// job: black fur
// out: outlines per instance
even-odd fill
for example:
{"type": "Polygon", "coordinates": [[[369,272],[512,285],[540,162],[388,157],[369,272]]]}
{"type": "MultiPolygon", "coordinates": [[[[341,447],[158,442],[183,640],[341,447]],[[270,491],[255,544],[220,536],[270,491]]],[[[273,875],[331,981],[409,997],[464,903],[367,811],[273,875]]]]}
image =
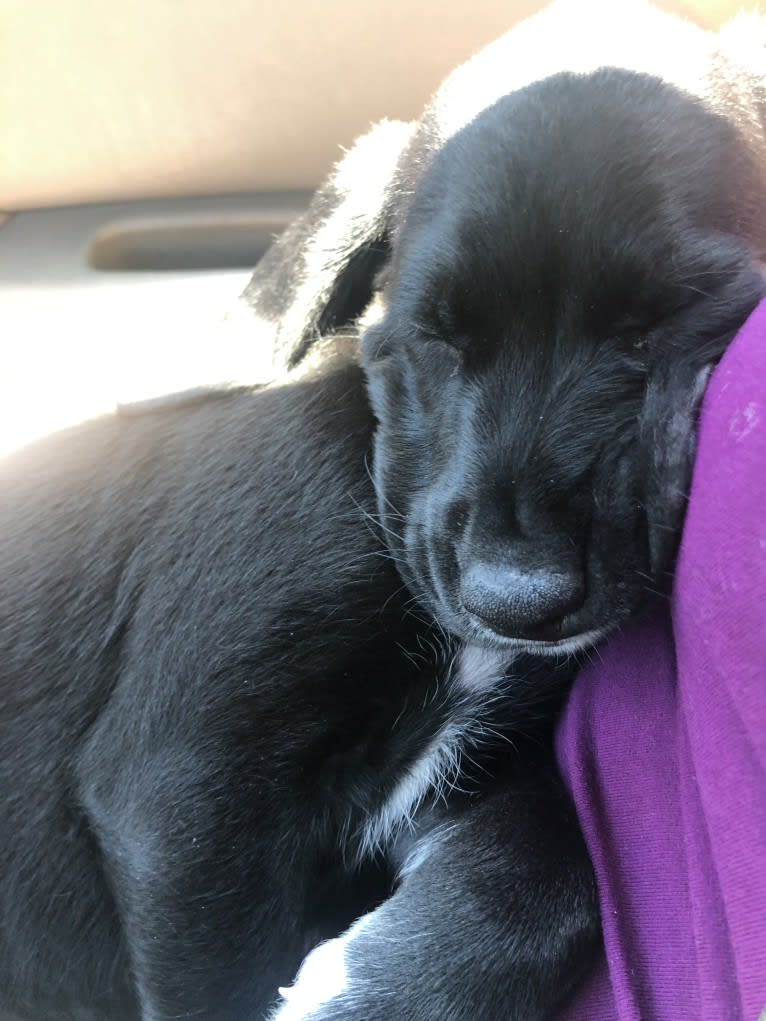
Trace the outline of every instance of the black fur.
{"type": "Polygon", "coordinates": [[[3,464],[0,538],[2,703],[0,712],[2,872],[0,887],[0,986],[5,1004],[36,1017],[259,1017],[315,939],[337,930],[322,917],[323,887],[344,882],[337,837],[393,782],[386,777],[416,754],[434,721],[411,714],[389,735],[406,693],[421,682],[398,646],[413,647],[417,627],[402,616],[398,582],[355,500],[370,505],[363,465],[371,428],[356,367],[343,367],[320,380],[264,393],[244,392],[194,407],[132,419],[106,418],[44,442],[3,464]]]}
{"type": "MultiPolygon", "coordinates": [[[[639,4],[610,22],[606,6],[591,14],[590,33],[605,39],[594,68],[608,64],[610,47],[624,55],[626,37],[672,39],[676,44],[632,52],[627,71],[608,68],[577,75],[560,73],[540,82],[533,81],[536,54],[546,53],[558,13],[531,20],[454,74],[438,94],[419,124],[397,130],[398,159],[388,161],[368,216],[351,200],[373,190],[360,172],[358,188],[336,188],[354,165],[373,167],[392,136],[391,126],[375,128],[323,189],[304,223],[275,248],[286,296],[283,318],[275,317],[286,365],[297,365],[307,353],[316,334],[316,311],[293,336],[280,322],[296,323],[290,310],[317,307],[336,327],[346,322],[343,311],[369,305],[359,323],[363,362],[377,422],[373,464],[378,511],[402,576],[425,610],[449,632],[509,656],[522,650],[544,657],[583,650],[638,613],[650,593],[666,593],[683,517],[694,452],[696,414],[708,375],[764,291],[763,264],[766,242],[763,21],[726,29],[718,40],[639,4]],[[376,276],[359,256],[364,250],[388,256],[376,276]],[[312,296],[310,261],[328,269],[312,296]],[[300,230],[313,225],[309,250],[299,243],[300,230]],[[453,108],[467,95],[469,111],[461,119],[453,108]],[[504,95],[503,81],[514,80],[514,91],[504,95]],[[706,69],[683,79],[686,67],[706,69]],[[524,84],[524,60],[534,71],[524,84]]],[[[382,970],[390,966],[385,912],[349,951],[354,966],[350,992],[311,1018],[428,1017],[438,989],[448,990],[434,1017],[463,983],[476,992],[477,963],[459,979],[427,970],[426,996],[390,984],[381,992],[382,970]]],[[[257,269],[245,296],[258,316],[274,319],[257,269]]],[[[573,37],[572,67],[586,70],[576,48],[589,31],[578,23],[577,5],[559,5],[580,36],[573,37]]],[[[494,1016],[492,996],[457,1007],[454,1017],[494,1016]]],[[[525,1001],[512,976],[519,974],[519,957],[506,973],[507,1011],[525,1001]]]]}
{"type": "Polygon", "coordinates": [[[326,354],[321,372],[288,385],[148,408],[80,427],[7,460],[0,476],[0,833],[0,1011],[37,1021],[262,1019],[310,946],[379,903],[347,951],[348,989],[304,1017],[313,1021],[453,1021],[548,1017],[579,982],[598,944],[598,912],[587,854],[551,761],[551,729],[571,668],[546,654],[585,647],[637,609],[671,564],[693,452],[694,413],[707,373],[760,295],[766,203],[757,119],[749,127],[667,84],[632,72],[602,71],[578,79],[564,74],[495,99],[459,132],[445,131],[438,101],[419,124],[378,127],[344,165],[383,138],[388,159],[362,158],[357,183],[341,169],[254,275],[246,300],[274,326],[276,361],[296,366],[323,332],[347,325],[375,298],[360,328],[373,420],[354,358],[326,354]],[[376,832],[397,786],[454,730],[470,766],[446,765],[446,807],[422,807],[411,832],[400,827],[414,804],[376,832]],[[453,668],[427,650],[442,628],[503,660],[525,648],[539,655],[498,668],[494,683],[477,687],[463,646],[453,668]],[[364,469],[374,433],[374,488],[364,469]],[[413,613],[413,593],[429,615],[413,613]]]}
{"type": "Polygon", "coordinates": [[[765,290],[759,262],[766,233],[763,217],[745,220],[750,197],[757,190],[766,211],[766,180],[730,123],[659,80],[629,72],[605,70],[586,76],[559,75],[502,99],[444,145],[433,157],[393,238],[391,261],[382,283],[384,315],[363,337],[363,362],[378,423],[374,461],[380,513],[411,589],[444,627],[468,641],[544,653],[586,646],[638,611],[647,589],[662,588],[678,536],[693,459],[694,416],[708,373],[765,290]]]}
{"type": "MultiPolygon", "coordinates": [[[[388,893],[396,863],[395,831],[381,838],[381,851],[362,845],[365,825],[446,722],[465,725],[474,758],[487,736],[519,725],[519,712],[548,677],[551,698],[560,684],[551,670],[531,670],[516,694],[487,710],[485,693],[474,699],[442,686],[430,648],[430,628],[406,610],[407,595],[370,521],[375,501],[365,465],[372,428],[359,369],[339,354],[318,375],[282,388],[235,394],[136,416],[103,419],[51,438],[5,461],[0,482],[0,658],[3,680],[0,739],[0,1011],[37,1019],[261,1018],[312,945],[336,932],[388,893]]],[[[572,821],[530,819],[533,836],[521,824],[509,840],[515,814],[498,816],[499,835],[463,822],[450,840],[483,841],[500,864],[505,855],[556,876],[561,841],[571,843],[591,908],[580,907],[571,954],[595,938],[587,861],[572,821]],[[524,850],[529,839],[545,847],[544,824],[555,847],[547,859],[524,850]]],[[[456,859],[444,853],[411,874],[401,891],[428,889],[456,859]]],[[[453,877],[434,909],[434,921],[468,909],[453,877]]],[[[493,879],[491,908],[505,921],[513,909],[510,872],[506,905],[493,879]]],[[[551,781],[534,772],[519,788],[551,781]]],[[[511,971],[497,948],[500,975],[511,971]]]]}
{"type": "MultiPolygon", "coordinates": [[[[735,126],[674,87],[632,71],[604,70],[585,76],[559,75],[501,99],[445,143],[420,151],[418,178],[390,215],[388,263],[371,285],[377,296],[377,321],[362,330],[362,359],[376,420],[374,475],[380,519],[402,575],[425,610],[452,634],[492,650],[548,656],[585,649],[640,610],[649,592],[667,588],[693,462],[695,416],[708,374],[763,293],[764,213],[747,216],[754,194],[766,211],[764,175],[735,126]]],[[[470,834],[459,830],[439,845],[429,873],[408,878],[345,952],[350,981],[347,993],[307,1017],[319,1021],[401,1018],[544,1017],[573,989],[587,964],[595,911],[587,896],[587,869],[542,851],[520,861],[507,851],[524,832],[523,849],[554,847],[553,828],[567,817],[566,806],[540,783],[552,770],[527,750],[524,758],[536,780],[534,810],[527,816],[519,801],[519,778],[473,810],[470,834]],[[413,968],[419,921],[443,950],[446,965],[436,974],[426,963],[432,942],[413,968]],[[514,940],[530,920],[536,922],[531,965],[514,940]],[[480,891],[514,877],[496,912],[480,891]],[[551,904],[537,896],[506,916],[510,902],[544,889],[557,891],[551,904]],[[572,925],[578,938],[558,947],[551,935],[572,925]],[[423,994],[413,991],[418,974],[426,974],[423,994]],[[447,897],[450,912],[428,908],[447,897]],[[531,834],[538,824],[546,835],[539,844],[531,834]],[[527,870],[545,869],[544,882],[527,870]],[[555,976],[541,962],[556,961],[555,976]]],[[[351,261],[348,272],[357,287],[365,287],[351,261]]]]}
{"type": "Polygon", "coordinates": [[[256,315],[275,323],[277,359],[292,367],[305,357],[325,321],[341,327],[367,304],[359,325],[369,390],[378,423],[374,460],[379,509],[404,577],[424,607],[452,633],[487,646],[547,654],[585,648],[639,610],[647,590],[665,589],[680,527],[692,464],[695,414],[709,372],[762,294],[766,235],[766,20],[755,18],[726,26],[717,38],[642,3],[585,8],[563,1],[512,31],[450,76],[416,125],[381,124],[359,142],[248,286],[244,298],[256,315]],[[536,82],[539,65],[549,66],[550,42],[575,31],[563,71],[536,82]],[[281,300],[274,303],[273,279],[279,279],[281,300]],[[616,56],[630,69],[609,68],[616,56]]]}

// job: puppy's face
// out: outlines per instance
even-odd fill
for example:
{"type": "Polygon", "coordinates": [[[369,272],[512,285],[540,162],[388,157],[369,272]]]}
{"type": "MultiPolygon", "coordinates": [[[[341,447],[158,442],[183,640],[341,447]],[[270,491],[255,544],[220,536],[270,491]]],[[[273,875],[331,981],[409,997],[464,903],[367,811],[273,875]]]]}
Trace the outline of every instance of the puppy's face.
{"type": "Polygon", "coordinates": [[[363,337],[363,358],[377,421],[375,478],[386,537],[413,592],[445,628],[472,643],[554,654],[585,648],[638,610],[648,590],[663,587],[676,545],[693,464],[695,415],[711,368],[764,291],[750,240],[737,235],[736,189],[730,147],[738,144],[727,125],[658,83],[633,75],[602,71],[588,78],[555,78],[500,102],[442,148],[424,174],[397,232],[382,294],[384,315],[363,337]]]}

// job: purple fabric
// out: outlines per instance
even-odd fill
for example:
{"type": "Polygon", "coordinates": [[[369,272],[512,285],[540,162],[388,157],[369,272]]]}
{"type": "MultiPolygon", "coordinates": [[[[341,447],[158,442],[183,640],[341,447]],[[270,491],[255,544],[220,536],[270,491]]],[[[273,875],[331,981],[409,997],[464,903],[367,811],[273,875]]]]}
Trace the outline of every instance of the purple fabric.
{"type": "Polygon", "coordinates": [[[598,877],[606,954],[575,1002],[562,1016],[568,1021],[756,1021],[766,1006],[766,300],[752,314],[711,379],[704,401],[694,478],[671,604],[656,607],[601,651],[601,659],[579,676],[558,732],[559,762],[573,796],[598,877]]]}

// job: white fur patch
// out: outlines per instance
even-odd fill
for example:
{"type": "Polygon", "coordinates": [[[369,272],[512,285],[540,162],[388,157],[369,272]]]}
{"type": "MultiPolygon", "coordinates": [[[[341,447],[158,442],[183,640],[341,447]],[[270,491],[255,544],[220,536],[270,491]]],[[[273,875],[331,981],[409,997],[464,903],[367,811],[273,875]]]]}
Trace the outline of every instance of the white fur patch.
{"type": "Polygon", "coordinates": [[[428,795],[437,797],[453,784],[458,775],[465,734],[465,726],[451,721],[444,725],[423,754],[406,772],[377,813],[369,818],[363,829],[360,844],[360,857],[366,857],[373,854],[389,843],[399,831],[411,825],[414,815],[428,795]]]}
{"type": "Polygon", "coordinates": [[[270,1021],[304,1021],[311,1018],[312,1013],[347,990],[349,982],[346,955],[348,947],[370,923],[372,915],[368,914],[357,920],[342,936],[318,945],[305,959],[292,986],[278,989],[283,1001],[270,1021]]]}
{"type": "Polygon", "coordinates": [[[390,200],[390,190],[399,158],[411,136],[413,127],[410,123],[383,120],[355,142],[354,146],[337,165],[329,181],[339,194],[338,204],[310,239],[303,252],[303,283],[298,287],[293,302],[279,323],[279,335],[292,343],[306,331],[307,316],[313,318],[327,300],[340,271],[353,252],[372,240],[381,228],[390,200]]]}
{"type": "Polygon", "coordinates": [[[518,24],[452,73],[437,92],[432,108],[443,139],[451,137],[501,96],[563,71],[585,74],[606,66],[649,73],[669,81],[694,95],[705,95],[710,87],[707,78],[717,37],[676,17],[654,8],[643,0],[623,0],[622,4],[607,0],[560,0],[518,24]]]}
{"type": "Polygon", "coordinates": [[[462,647],[458,655],[455,668],[455,683],[467,691],[478,692],[495,688],[503,679],[514,658],[508,651],[488,650],[476,645],[467,645],[462,647]]]}
{"type": "Polygon", "coordinates": [[[406,771],[379,810],[367,820],[360,837],[359,850],[360,857],[367,857],[388,844],[398,832],[412,825],[414,815],[427,798],[440,799],[458,783],[466,746],[482,743],[483,739],[493,733],[486,723],[488,711],[496,699],[498,687],[514,657],[512,651],[506,654],[484,650],[476,646],[463,646],[450,666],[445,686],[452,689],[453,700],[447,719],[421,755],[406,771]]]}

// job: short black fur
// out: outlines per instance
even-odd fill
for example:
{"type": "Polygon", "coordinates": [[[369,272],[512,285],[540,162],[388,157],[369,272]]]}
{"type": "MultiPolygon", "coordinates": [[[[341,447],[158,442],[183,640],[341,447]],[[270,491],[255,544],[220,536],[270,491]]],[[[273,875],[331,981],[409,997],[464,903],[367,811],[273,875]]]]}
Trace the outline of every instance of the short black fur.
{"type": "Polygon", "coordinates": [[[439,149],[424,172],[393,237],[391,260],[382,280],[382,317],[363,335],[363,359],[376,418],[375,477],[380,509],[410,588],[444,627],[469,642],[546,654],[585,648],[640,610],[647,590],[665,589],[691,476],[695,414],[709,373],[765,290],[761,268],[766,190],[763,168],[753,163],[735,126],[668,84],[633,72],[605,70],[586,76],[558,75],[501,99],[439,149]],[[746,218],[754,192],[763,202],[760,217],[746,218]]]}
{"type": "Polygon", "coordinates": [[[334,178],[256,272],[245,297],[276,329],[276,349],[287,365],[300,363],[323,332],[346,324],[375,297],[360,332],[371,413],[356,360],[328,356],[320,373],[282,387],[242,392],[88,424],[7,460],[0,479],[0,748],[0,1011],[37,1021],[263,1018],[311,945],[379,903],[346,955],[350,984],[306,1021],[471,1021],[549,1017],[582,978],[598,944],[598,913],[588,856],[552,763],[551,731],[570,670],[556,655],[587,647],[640,608],[648,590],[664,584],[676,546],[693,455],[695,414],[708,373],[762,293],[766,205],[762,166],[738,124],[657,79],[619,70],[557,76],[502,98],[445,141],[432,109],[417,126],[389,126],[367,137],[399,140],[370,211],[348,200],[354,184],[334,178]],[[411,834],[402,826],[414,804],[376,830],[396,792],[453,728],[474,767],[446,769],[447,806],[421,809],[411,834]],[[477,690],[455,636],[512,665],[477,690]],[[427,651],[442,628],[459,659],[453,668],[427,651]],[[374,438],[374,488],[364,469],[374,438]]]}
{"type": "MultiPolygon", "coordinates": [[[[395,827],[372,843],[365,836],[367,825],[446,724],[465,727],[467,754],[478,763],[458,780],[478,791],[496,744],[519,731],[521,720],[551,719],[540,698],[556,699],[567,676],[532,665],[515,686],[473,699],[446,684],[447,663],[432,651],[432,628],[407,610],[408,597],[374,526],[374,492],[364,465],[373,431],[360,368],[337,352],[318,374],[290,385],[95,421],[39,443],[4,462],[0,484],[0,655],[3,683],[0,736],[0,1012],[37,1021],[264,1018],[308,950],[384,898],[413,839],[395,827]]],[[[556,877],[566,843],[583,880],[564,891],[562,912],[574,921],[566,952],[586,958],[597,934],[589,865],[571,813],[544,820],[502,808],[492,829],[455,808],[453,841],[474,841],[496,860],[556,877]],[[524,850],[530,840],[551,848],[548,858],[524,850]]],[[[435,931],[467,908],[452,851],[446,848],[410,873],[385,912],[409,911],[410,891],[444,888],[431,910],[435,931]]],[[[519,772],[494,797],[501,808],[511,791],[553,781],[511,753],[519,772]]],[[[505,904],[494,878],[488,905],[504,928],[520,893],[509,869],[505,904]]],[[[409,957],[413,990],[444,949],[428,941],[409,957]]],[[[499,942],[496,963],[501,984],[510,984],[515,967],[499,942]]],[[[399,991],[405,978],[392,956],[391,987],[399,991]]],[[[443,820],[425,811],[419,837],[443,820]]],[[[474,921],[488,941],[491,926],[478,914],[474,921]]]]}

